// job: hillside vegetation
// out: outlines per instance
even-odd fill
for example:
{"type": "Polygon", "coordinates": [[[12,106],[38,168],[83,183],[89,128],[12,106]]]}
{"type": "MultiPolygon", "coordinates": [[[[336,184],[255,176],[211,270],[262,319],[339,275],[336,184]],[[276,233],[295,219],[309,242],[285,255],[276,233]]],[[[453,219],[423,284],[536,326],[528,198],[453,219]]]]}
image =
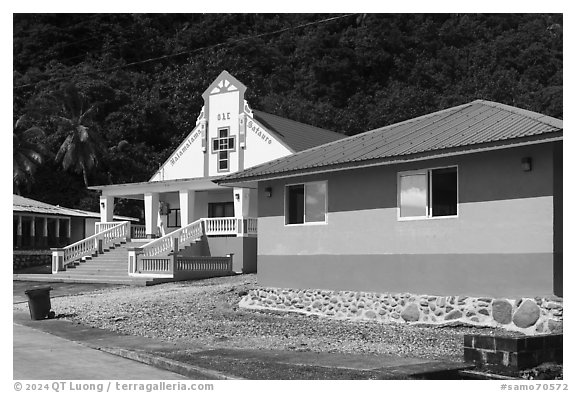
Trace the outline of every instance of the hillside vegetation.
{"type": "MultiPolygon", "coordinates": [[[[86,185],[126,183],[147,180],[194,126],[203,103],[201,94],[222,70],[227,70],[248,87],[246,98],[253,108],[327,129],[351,135],[477,99],[487,99],[562,118],[563,27],[562,15],[534,14],[353,14],[14,14],[13,122],[25,115],[20,128],[38,127],[45,132],[34,141],[47,149],[41,164],[14,190],[22,195],[65,206],[97,210],[97,194],[86,189],[86,185]]],[[[138,209],[121,201],[117,213],[139,215],[138,209]]]]}

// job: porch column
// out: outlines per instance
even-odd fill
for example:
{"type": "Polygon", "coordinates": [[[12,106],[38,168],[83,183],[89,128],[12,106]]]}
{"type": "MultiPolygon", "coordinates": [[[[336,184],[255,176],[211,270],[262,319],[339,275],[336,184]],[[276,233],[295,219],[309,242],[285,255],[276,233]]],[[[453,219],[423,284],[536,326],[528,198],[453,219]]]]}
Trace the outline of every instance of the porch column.
{"type": "Polygon", "coordinates": [[[159,193],[144,193],[145,215],[146,237],[150,239],[156,236],[158,222],[159,208],[159,193]]]}
{"type": "Polygon", "coordinates": [[[110,196],[100,196],[100,208],[101,222],[112,222],[113,220],[114,201],[114,197],[110,196]]]}
{"type": "Polygon", "coordinates": [[[30,244],[31,248],[35,248],[36,243],[35,240],[35,217],[31,215],[30,237],[30,244]]]}
{"type": "Polygon", "coordinates": [[[248,216],[249,210],[250,196],[249,189],[243,188],[234,188],[233,194],[234,202],[234,215],[238,222],[237,232],[238,236],[244,236],[247,232],[246,223],[246,219],[248,216]]]}
{"type": "Polygon", "coordinates": [[[195,191],[189,190],[180,190],[179,195],[181,222],[181,228],[186,226],[194,221],[194,215],[195,195],[195,191]]]}
{"type": "Polygon", "coordinates": [[[69,218],[65,221],[67,221],[67,226],[66,235],[67,239],[66,240],[66,244],[70,244],[71,240],[71,218],[69,218]]]}
{"type": "Polygon", "coordinates": [[[16,233],[17,239],[17,247],[21,247],[22,245],[22,216],[20,215],[18,215],[17,228],[17,235],[16,233]]]}
{"type": "Polygon", "coordinates": [[[58,218],[56,218],[55,225],[55,231],[56,243],[59,247],[60,243],[60,219],[58,218]]]}
{"type": "Polygon", "coordinates": [[[234,214],[236,218],[241,218],[249,216],[250,190],[246,188],[234,188],[234,214]]]}
{"type": "Polygon", "coordinates": [[[42,247],[47,247],[48,243],[48,218],[46,217],[43,218],[42,237],[42,247]]]}

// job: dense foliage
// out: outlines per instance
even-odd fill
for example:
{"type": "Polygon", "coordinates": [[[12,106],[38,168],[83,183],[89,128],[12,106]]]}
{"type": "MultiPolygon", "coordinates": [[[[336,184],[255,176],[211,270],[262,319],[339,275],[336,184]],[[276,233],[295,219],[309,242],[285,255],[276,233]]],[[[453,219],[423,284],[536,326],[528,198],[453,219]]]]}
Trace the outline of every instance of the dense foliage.
{"type": "Polygon", "coordinates": [[[24,195],[51,203],[80,208],[95,208],[97,197],[85,188],[85,181],[91,185],[146,181],[192,128],[203,104],[201,94],[222,70],[227,70],[247,86],[247,99],[253,108],[350,135],[481,98],[508,104],[562,118],[562,82],[563,40],[562,15],[524,14],[479,15],[475,14],[381,14],[329,15],[307,14],[15,14],[14,19],[14,84],[13,111],[14,121],[24,114],[46,133],[44,144],[50,153],[35,173],[36,180],[24,195]],[[82,110],[94,107],[84,128],[100,139],[95,169],[66,171],[56,155],[69,135],[61,127],[63,103],[57,99],[74,85],[85,104],[82,110]]]}

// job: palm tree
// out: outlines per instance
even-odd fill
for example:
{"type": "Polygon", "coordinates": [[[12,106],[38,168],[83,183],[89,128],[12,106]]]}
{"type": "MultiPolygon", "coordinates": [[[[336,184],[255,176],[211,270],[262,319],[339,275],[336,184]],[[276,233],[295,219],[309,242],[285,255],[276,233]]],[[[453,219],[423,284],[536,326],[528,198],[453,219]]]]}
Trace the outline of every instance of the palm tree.
{"type": "Polygon", "coordinates": [[[102,143],[94,127],[88,125],[89,117],[96,111],[96,105],[88,105],[85,100],[74,84],[69,84],[60,91],[56,92],[52,95],[58,105],[57,113],[55,115],[55,119],[59,126],[59,131],[64,133],[66,137],[59,149],[56,155],[56,162],[61,162],[64,170],[70,170],[82,174],[85,186],[88,186],[88,175],[98,164],[98,160],[103,152],[102,143]]]}
{"type": "Polygon", "coordinates": [[[26,118],[24,114],[16,122],[14,126],[13,137],[13,182],[14,190],[17,194],[21,193],[23,187],[29,188],[34,180],[34,174],[38,166],[42,164],[47,151],[40,139],[45,137],[44,131],[36,125],[25,129],[24,124],[26,118]]]}

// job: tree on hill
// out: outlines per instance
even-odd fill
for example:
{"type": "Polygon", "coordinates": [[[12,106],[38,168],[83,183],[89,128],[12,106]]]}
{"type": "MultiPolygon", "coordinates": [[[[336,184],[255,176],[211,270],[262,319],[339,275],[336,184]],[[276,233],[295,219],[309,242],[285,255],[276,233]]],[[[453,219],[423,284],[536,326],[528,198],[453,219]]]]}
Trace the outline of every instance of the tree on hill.
{"type": "Polygon", "coordinates": [[[58,133],[66,137],[58,150],[55,158],[56,162],[61,163],[64,170],[82,174],[85,186],[88,187],[89,183],[88,177],[91,171],[96,167],[103,152],[103,145],[94,124],[89,122],[90,116],[96,111],[96,105],[90,105],[73,84],[68,84],[62,89],[51,94],[56,103],[56,112],[51,115],[58,125],[58,133]]]}
{"type": "Polygon", "coordinates": [[[42,141],[45,136],[44,130],[36,126],[25,127],[26,118],[23,114],[15,123],[13,133],[13,190],[16,194],[20,195],[24,189],[29,190],[34,181],[34,177],[37,167],[43,163],[47,151],[45,146],[42,141]]]}

